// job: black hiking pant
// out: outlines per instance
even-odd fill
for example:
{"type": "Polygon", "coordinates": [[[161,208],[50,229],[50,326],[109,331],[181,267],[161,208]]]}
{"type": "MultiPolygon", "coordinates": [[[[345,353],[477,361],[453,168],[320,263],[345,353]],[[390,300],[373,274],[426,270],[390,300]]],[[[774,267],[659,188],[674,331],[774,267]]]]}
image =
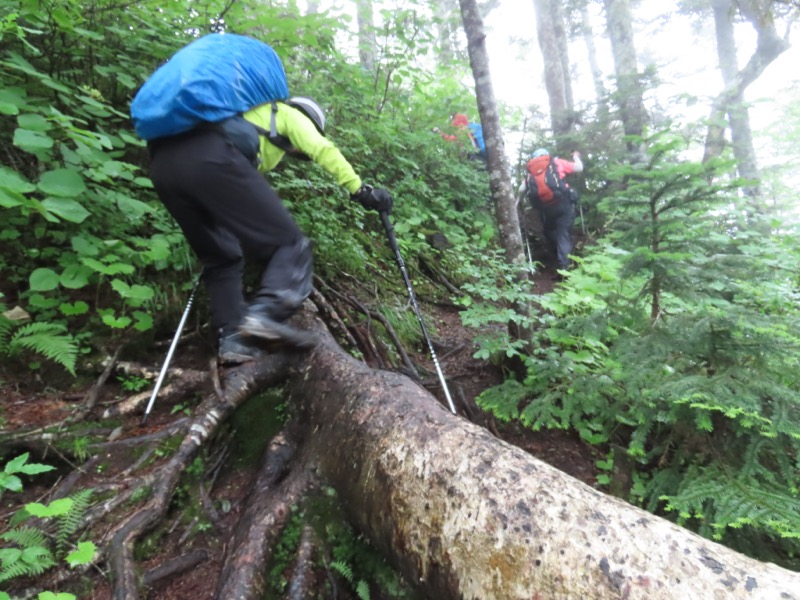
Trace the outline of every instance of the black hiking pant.
{"type": "Polygon", "coordinates": [[[276,193],[248,159],[218,130],[194,130],[190,132],[150,143],[151,177],[159,197],[181,228],[188,242],[204,267],[204,280],[209,296],[212,327],[224,337],[236,331],[246,311],[242,279],[245,257],[264,266],[253,302],[263,306],[272,318],[279,321],[287,320],[312,292],[312,247],[276,193]]]}
{"type": "Polygon", "coordinates": [[[568,200],[564,199],[548,205],[539,205],[544,234],[548,244],[550,252],[556,257],[556,269],[568,269],[570,265],[569,256],[573,248],[571,233],[575,217],[574,205],[568,200]]]}

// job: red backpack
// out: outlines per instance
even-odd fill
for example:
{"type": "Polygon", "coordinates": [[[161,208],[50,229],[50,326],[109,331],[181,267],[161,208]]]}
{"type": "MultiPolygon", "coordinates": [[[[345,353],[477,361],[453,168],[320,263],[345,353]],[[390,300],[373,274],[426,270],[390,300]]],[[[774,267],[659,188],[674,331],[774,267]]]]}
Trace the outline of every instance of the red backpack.
{"type": "Polygon", "coordinates": [[[528,160],[527,169],[529,173],[527,177],[527,187],[529,196],[532,201],[538,201],[545,205],[556,203],[568,197],[565,181],[559,177],[554,161],[549,155],[543,155],[528,160]]]}

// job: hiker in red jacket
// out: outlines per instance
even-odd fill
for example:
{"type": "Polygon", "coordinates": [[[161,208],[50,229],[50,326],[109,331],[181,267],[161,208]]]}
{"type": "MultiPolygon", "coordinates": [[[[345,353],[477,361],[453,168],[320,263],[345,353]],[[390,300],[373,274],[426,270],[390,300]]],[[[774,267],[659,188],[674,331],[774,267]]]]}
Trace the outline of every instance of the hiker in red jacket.
{"type": "Polygon", "coordinates": [[[579,152],[573,152],[571,161],[557,157],[550,157],[548,149],[539,148],[533,154],[527,165],[529,173],[520,186],[519,191],[520,196],[527,195],[533,207],[539,211],[545,236],[550,252],[556,257],[556,269],[568,269],[570,265],[569,256],[573,248],[571,232],[575,216],[575,207],[578,201],[578,192],[566,183],[565,176],[574,173],[582,173],[583,167],[579,152]]]}

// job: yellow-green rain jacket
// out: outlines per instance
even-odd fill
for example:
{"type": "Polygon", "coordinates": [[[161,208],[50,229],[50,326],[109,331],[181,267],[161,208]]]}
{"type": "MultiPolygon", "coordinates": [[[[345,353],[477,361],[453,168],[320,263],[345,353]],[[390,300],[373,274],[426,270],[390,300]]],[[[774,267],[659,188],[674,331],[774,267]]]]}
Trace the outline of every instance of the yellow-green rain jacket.
{"type": "MultiPolygon", "coordinates": [[[[361,180],[347,160],[329,139],[319,133],[314,124],[307,116],[297,109],[278,101],[278,109],[276,115],[276,125],[277,133],[288,138],[293,146],[305,154],[336,178],[337,182],[353,194],[361,187],[361,180]]],[[[260,136],[261,163],[258,170],[266,173],[275,168],[286,152],[270,143],[265,136],[260,136]]],[[[272,110],[272,103],[266,103],[244,113],[244,118],[269,132],[272,110]]]]}

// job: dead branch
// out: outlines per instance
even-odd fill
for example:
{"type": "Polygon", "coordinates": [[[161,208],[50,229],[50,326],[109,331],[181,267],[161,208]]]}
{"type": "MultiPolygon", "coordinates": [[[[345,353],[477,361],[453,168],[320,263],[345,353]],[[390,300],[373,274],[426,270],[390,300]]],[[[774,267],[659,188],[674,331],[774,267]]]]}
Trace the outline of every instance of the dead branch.
{"type": "Polygon", "coordinates": [[[91,388],[84,399],[83,404],[75,413],[70,420],[74,422],[82,420],[91,412],[95,405],[101,391],[116,365],[120,354],[125,345],[123,344],[117,347],[113,355],[107,363],[105,368],[99,378],[91,388]]]}
{"type": "Polygon", "coordinates": [[[314,279],[316,283],[310,299],[317,307],[326,322],[331,324],[331,329],[343,337],[347,342],[351,348],[356,349],[359,347],[357,342],[350,332],[336,308],[330,303],[326,297],[318,288],[321,287],[330,288],[322,279],[315,275],[314,279]]]}
{"type": "MultiPolygon", "coordinates": [[[[160,390],[159,397],[162,403],[167,402],[169,398],[186,396],[196,391],[205,383],[206,373],[202,371],[181,369],[169,370],[172,381],[160,390]]],[[[152,390],[148,390],[133,395],[112,406],[108,407],[101,415],[104,420],[135,413],[145,406],[152,394],[152,390]]]]}

